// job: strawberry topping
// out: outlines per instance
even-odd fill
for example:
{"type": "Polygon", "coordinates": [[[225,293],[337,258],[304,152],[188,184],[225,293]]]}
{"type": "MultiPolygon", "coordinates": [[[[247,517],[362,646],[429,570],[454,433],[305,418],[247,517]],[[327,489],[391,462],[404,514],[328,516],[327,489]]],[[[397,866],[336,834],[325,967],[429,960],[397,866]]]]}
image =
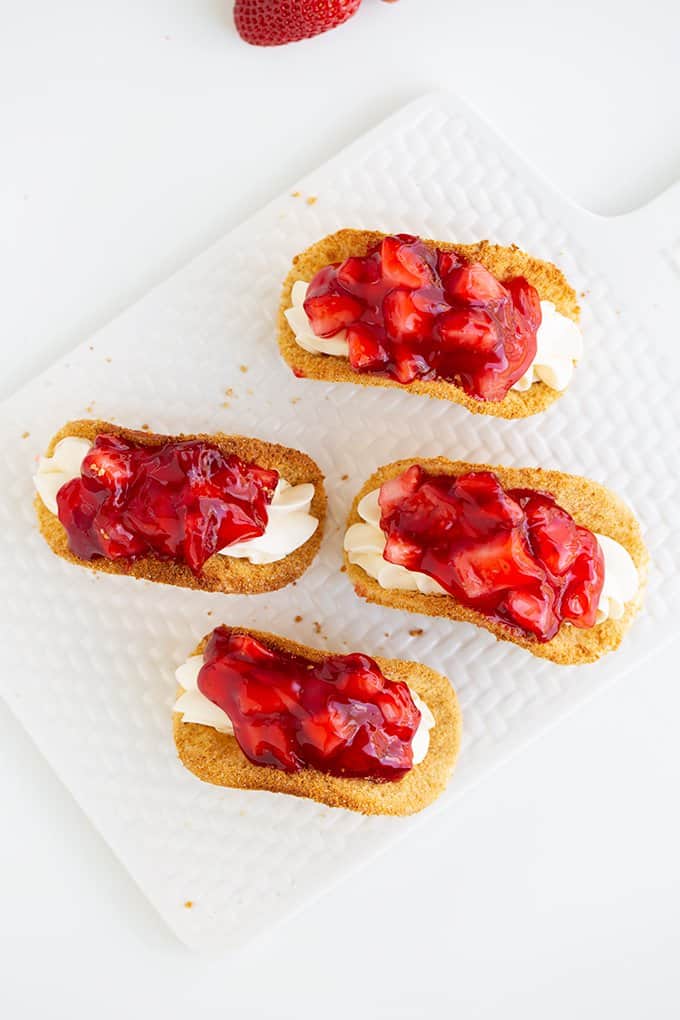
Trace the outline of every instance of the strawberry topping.
{"type": "Polygon", "coordinates": [[[538,293],[522,276],[500,281],[481,263],[467,261],[456,253],[430,248],[414,236],[401,234],[385,238],[363,257],[355,257],[322,268],[310,282],[304,307],[315,335],[327,338],[347,329],[350,365],[356,372],[382,374],[405,384],[418,380],[442,379],[459,385],[471,396],[484,401],[500,401],[528,368],[536,355],[536,332],[542,320],[538,293]]]}
{"type": "Polygon", "coordinates": [[[415,464],[399,476],[384,483],[380,490],[381,526],[386,535],[385,560],[427,574],[463,604],[543,641],[553,638],[564,620],[584,629],[593,626],[604,581],[604,558],[593,532],[580,525],[547,493],[526,489],[504,489],[494,473],[485,470],[458,476],[429,474],[415,464]]]}
{"type": "Polygon", "coordinates": [[[268,511],[279,474],[242,461],[236,455],[225,455],[217,446],[201,441],[167,442],[158,446],[143,446],[113,435],[99,435],[81,464],[81,475],[65,484],[57,494],[58,516],[67,532],[70,550],[81,559],[90,560],[96,557],[133,559],[148,555],[187,564],[198,577],[208,557],[234,543],[264,534],[268,521],[268,511]]]}
{"type": "Polygon", "coordinates": [[[198,689],[230,717],[239,747],[251,762],[292,772],[308,767],[337,776],[366,778],[379,782],[399,779],[412,768],[412,740],[422,718],[405,683],[387,679],[373,660],[364,654],[331,655],[318,662],[272,648],[251,635],[235,632],[222,625],[213,632],[204,653],[204,663],[198,677],[198,689]]]}

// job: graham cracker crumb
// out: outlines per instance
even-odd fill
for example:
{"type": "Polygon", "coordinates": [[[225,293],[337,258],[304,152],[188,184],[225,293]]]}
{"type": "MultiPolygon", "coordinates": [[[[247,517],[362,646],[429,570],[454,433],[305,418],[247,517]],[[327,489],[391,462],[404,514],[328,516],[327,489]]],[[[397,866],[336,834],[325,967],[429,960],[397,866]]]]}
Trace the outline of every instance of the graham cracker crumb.
{"type": "Polygon", "coordinates": [[[409,631],[409,635],[412,637],[417,637],[421,636],[424,632],[423,628],[414,628],[410,630],[409,631]]]}
{"type": "Polygon", "coordinates": [[[299,191],[295,191],[291,193],[291,197],[295,197],[294,198],[300,197],[300,193],[301,194],[299,191]]]}
{"type": "Polygon", "coordinates": [[[110,357],[105,357],[105,362],[110,363],[112,362],[112,358],[110,357]]]}
{"type": "Polygon", "coordinates": [[[294,622],[297,623],[302,622],[303,618],[301,615],[296,615],[294,618],[294,622]]]}
{"type": "Polygon", "coordinates": [[[349,476],[350,475],[346,473],[342,475],[341,476],[341,480],[344,481],[348,480],[349,476]]]}
{"type": "Polygon", "coordinates": [[[141,429],[145,431],[149,431],[150,429],[150,427],[148,423],[145,423],[141,425],[141,429]]]}
{"type": "Polygon", "coordinates": [[[340,571],[344,573],[347,569],[345,564],[343,564],[340,569],[340,571]]]}
{"type": "Polygon", "coordinates": [[[30,432],[28,431],[24,431],[21,436],[22,439],[25,439],[29,437],[30,436],[30,432]]]}
{"type": "Polygon", "coordinates": [[[299,403],[301,399],[300,397],[295,397],[291,398],[290,402],[293,406],[299,403]]]}
{"type": "Polygon", "coordinates": [[[313,624],[315,634],[320,635],[322,630],[321,625],[318,621],[314,621],[313,624]]]}
{"type": "Polygon", "coordinates": [[[318,196],[309,196],[306,200],[306,204],[310,206],[314,205],[318,200],[318,196]]]}
{"type": "Polygon", "coordinates": [[[225,396],[229,397],[233,397],[234,395],[234,391],[232,387],[229,387],[225,389],[225,396]]]}
{"type": "Polygon", "coordinates": [[[194,904],[192,900],[189,900],[185,901],[184,906],[187,910],[193,908],[194,904]]]}
{"type": "Polygon", "coordinates": [[[248,366],[242,363],[239,367],[240,371],[244,374],[248,372],[248,366]]]}

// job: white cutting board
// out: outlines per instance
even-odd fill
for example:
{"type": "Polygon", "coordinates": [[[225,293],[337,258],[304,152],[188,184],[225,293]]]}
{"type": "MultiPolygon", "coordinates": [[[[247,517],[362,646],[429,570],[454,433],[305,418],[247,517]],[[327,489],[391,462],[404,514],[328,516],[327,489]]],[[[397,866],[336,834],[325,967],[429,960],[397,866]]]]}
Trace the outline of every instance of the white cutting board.
{"type": "Polygon", "coordinates": [[[557,193],[468,107],[448,95],[430,95],[402,110],[297,184],[0,406],[4,486],[0,495],[0,632],[5,664],[0,691],[71,792],[180,939],[200,951],[218,952],[240,946],[439,810],[449,810],[463,790],[528,740],[678,635],[674,610],[680,602],[680,478],[676,467],[680,443],[678,304],[680,296],[680,186],[632,214],[611,219],[591,215],[557,193]],[[340,570],[342,526],[354,492],[377,465],[401,457],[438,455],[516,465],[554,467],[591,476],[622,493],[641,517],[652,558],[647,607],[617,653],[592,666],[561,669],[468,626],[391,611],[358,601],[340,570]],[[458,407],[393,391],[296,380],[279,357],[274,333],[279,290],[293,253],[343,225],[470,242],[486,237],[558,262],[582,295],[586,355],[567,394],[544,415],[516,423],[474,416],[458,407]],[[329,649],[417,659],[449,675],[462,700],[465,736],[459,764],[446,795],[415,819],[370,818],[283,796],[218,789],[202,784],[177,763],[171,731],[174,671],[202,634],[221,622],[260,627],[329,649]],[[321,554],[297,586],[258,597],[208,595],[93,573],[56,559],[38,534],[31,503],[34,460],[62,422],[87,415],[168,433],[218,430],[249,433],[305,449],[327,474],[331,516],[321,554]]]}

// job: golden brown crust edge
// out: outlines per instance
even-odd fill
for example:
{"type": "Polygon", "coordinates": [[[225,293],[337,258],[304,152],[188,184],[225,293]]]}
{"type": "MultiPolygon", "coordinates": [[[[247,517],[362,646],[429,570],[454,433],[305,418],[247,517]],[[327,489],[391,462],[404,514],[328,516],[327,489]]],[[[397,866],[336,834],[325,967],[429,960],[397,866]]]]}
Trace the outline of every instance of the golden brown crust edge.
{"type": "Polygon", "coordinates": [[[523,637],[511,628],[490,620],[482,614],[459,603],[451,596],[424,595],[420,593],[384,589],[359,566],[350,563],[346,552],[344,557],[348,577],[358,595],[371,602],[397,609],[472,623],[489,631],[499,640],[511,641],[535,655],[564,666],[593,662],[618,647],[642,603],[647,575],[648,555],[639,524],[633,513],[615,493],[598,483],[582,477],[539,468],[511,468],[449,460],[441,457],[403,460],[383,466],[368,479],[355,498],[347,522],[347,527],[361,520],[357,510],[359,502],[365,495],[414,464],[419,464],[432,473],[457,475],[473,470],[491,470],[497,475],[504,487],[525,487],[544,490],[554,495],[560,505],[572,515],[576,522],[617,541],[627,549],[640,573],[640,586],[636,598],[627,604],[624,616],[619,620],[610,619],[586,630],[564,624],[553,639],[544,643],[523,637]]]}
{"type": "MultiPolygon", "coordinates": [[[[333,777],[309,768],[293,774],[251,763],[242,752],[233,736],[217,732],[211,727],[182,722],[180,713],[173,713],[174,737],[179,757],[183,764],[202,781],[225,787],[283,793],[314,800],[332,807],[340,807],[366,814],[406,815],[418,812],[436,799],[446,787],[460,747],[461,719],[457,698],[448,678],[419,663],[375,657],[375,661],[388,679],[405,681],[423,699],[433,713],[436,723],[430,733],[430,745],[425,759],[398,782],[375,783],[368,780],[333,777]]],[[[234,627],[235,632],[246,632],[282,651],[306,656],[317,663],[333,653],[315,649],[269,633],[234,627]]],[[[207,634],[192,654],[201,654],[208,640],[207,634]]]]}
{"type": "Polygon", "coordinates": [[[51,440],[46,452],[49,457],[60,439],[71,436],[93,441],[98,434],[105,432],[148,446],[154,446],[169,439],[211,441],[227,454],[234,453],[265,468],[279,470],[292,485],[311,481],[316,488],[310,511],[320,521],[317,530],[306,543],[282,560],[271,564],[253,565],[246,561],[217,554],[206,562],[202,576],[197,578],[187,566],[145,556],[135,561],[98,559],[91,561],[81,560],[70,551],[65,530],[57,517],[50,512],[37,494],[34,502],[41,533],[53,551],[62,558],[79,566],[111,574],[125,575],[180,587],[233,594],[257,594],[281,588],[300,577],[310,565],[320,546],[325,520],[327,504],[322,473],[314,461],[307,455],[297,450],[253,438],[221,434],[183,434],[171,436],[123,428],[101,420],[80,420],[67,423],[51,440]]]}
{"type": "MultiPolygon", "coordinates": [[[[466,407],[470,412],[511,419],[523,418],[543,411],[563,394],[540,382],[534,384],[525,392],[512,391],[500,402],[481,401],[469,396],[459,386],[443,381],[416,381],[407,385],[375,375],[355,373],[346,359],[308,352],[299,346],[284,313],[291,305],[291,290],[297,280],[309,281],[324,266],[354,255],[360,256],[385,236],[382,232],[343,229],[320,240],[295,257],[290,271],[284,283],[278,317],[279,345],[282,356],[297,375],[320,380],[396,388],[428,397],[448,400],[466,407]]],[[[522,274],[537,290],[541,299],[552,301],[560,313],[578,323],[579,309],[576,294],[561,271],[553,264],[533,257],[515,246],[503,247],[484,241],[471,245],[465,245],[425,239],[424,243],[429,246],[457,252],[467,259],[479,261],[500,279],[522,274]]]]}

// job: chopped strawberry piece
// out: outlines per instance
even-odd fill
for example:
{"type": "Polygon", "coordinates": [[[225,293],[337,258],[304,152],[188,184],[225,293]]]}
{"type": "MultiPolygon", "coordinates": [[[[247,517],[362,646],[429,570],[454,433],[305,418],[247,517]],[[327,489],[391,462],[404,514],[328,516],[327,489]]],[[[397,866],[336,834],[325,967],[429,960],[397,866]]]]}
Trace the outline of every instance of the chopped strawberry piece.
{"type": "Polygon", "coordinates": [[[442,345],[445,349],[452,348],[458,351],[470,352],[479,355],[480,365],[486,357],[495,356],[500,343],[496,328],[495,321],[485,309],[469,308],[471,309],[453,309],[445,313],[439,320],[438,329],[442,345]]]}
{"type": "Polygon", "coordinates": [[[377,331],[372,327],[359,322],[347,330],[347,339],[349,347],[349,360],[352,367],[358,371],[376,371],[389,365],[390,357],[386,347],[382,344],[377,331]]]}
{"type": "Polygon", "coordinates": [[[337,269],[337,282],[347,291],[365,301],[370,299],[371,291],[381,280],[381,268],[379,262],[375,257],[352,257],[345,260],[337,269]]]}
{"type": "Polygon", "coordinates": [[[383,302],[383,312],[386,331],[390,340],[397,342],[425,339],[430,333],[434,319],[433,315],[425,313],[419,310],[414,301],[410,291],[403,289],[395,289],[387,294],[383,302]]]}
{"type": "Polygon", "coordinates": [[[388,562],[414,570],[418,570],[420,561],[422,554],[419,544],[406,538],[402,535],[390,534],[387,539],[385,549],[383,555],[388,562]]]}
{"type": "Polygon", "coordinates": [[[442,281],[446,282],[447,277],[455,270],[459,268],[463,263],[463,259],[456,252],[439,249],[437,253],[437,267],[438,273],[442,281]]]}
{"type": "Polygon", "coordinates": [[[379,503],[383,516],[388,517],[396,511],[411,496],[418,492],[424,475],[423,469],[419,465],[415,464],[405,470],[402,474],[383,483],[379,495],[379,503]]]}
{"type": "Polygon", "coordinates": [[[83,476],[88,476],[96,480],[114,494],[114,498],[119,501],[122,497],[133,476],[133,472],[130,459],[131,444],[115,436],[102,436],[96,446],[92,448],[84,458],[81,469],[83,476]]]}
{"type": "Polygon", "coordinates": [[[411,289],[425,286],[433,282],[435,278],[433,266],[436,256],[432,253],[416,238],[406,235],[385,237],[382,243],[381,252],[383,280],[393,287],[403,286],[411,289]]]}
{"type": "Polygon", "coordinates": [[[418,378],[424,376],[430,372],[429,366],[425,356],[417,351],[413,351],[407,344],[395,344],[392,349],[392,355],[394,362],[393,372],[398,381],[404,384],[408,384],[418,378]]]}
{"type": "Polygon", "coordinates": [[[525,320],[529,329],[535,332],[541,324],[542,314],[539,296],[535,288],[523,277],[515,277],[505,282],[504,286],[510,293],[515,309],[525,320]]]}
{"type": "Polygon", "coordinates": [[[330,337],[358,320],[363,310],[361,303],[356,299],[347,294],[331,293],[321,296],[307,297],[304,303],[305,310],[315,334],[320,337],[330,337]]]}
{"type": "Polygon", "coordinates": [[[461,476],[429,474],[415,463],[399,476],[384,483],[380,491],[381,526],[386,542],[383,555],[386,561],[429,575],[460,602],[543,641],[553,638],[564,619],[579,627],[593,626],[604,578],[602,553],[593,532],[576,524],[568,513],[548,494],[529,490],[505,490],[496,475],[491,471],[470,472],[461,476]]]}
{"type": "Polygon", "coordinates": [[[521,588],[509,591],[499,608],[507,613],[511,621],[528,633],[542,640],[548,640],[555,636],[559,628],[559,620],[554,608],[555,598],[554,593],[549,583],[543,582],[536,588],[521,588]]]}
{"type": "Polygon", "coordinates": [[[251,762],[293,772],[308,767],[330,774],[364,778],[379,782],[397,780],[412,768],[412,742],[421,718],[405,683],[388,680],[373,660],[362,654],[329,656],[319,662],[284,652],[250,635],[241,635],[221,626],[214,631],[204,652],[204,663],[198,678],[198,689],[229,716],[240,748],[251,762]]]}
{"type": "Polygon", "coordinates": [[[446,293],[453,300],[472,305],[479,305],[484,306],[502,301],[507,298],[507,293],[504,287],[488,269],[480,263],[469,263],[462,266],[448,277],[446,283],[446,293]]]}
{"type": "Polygon", "coordinates": [[[546,573],[534,560],[524,537],[518,527],[510,530],[504,530],[479,540],[458,545],[450,559],[451,579],[469,600],[476,600],[514,588],[521,587],[534,580],[542,580],[546,573]]]}

